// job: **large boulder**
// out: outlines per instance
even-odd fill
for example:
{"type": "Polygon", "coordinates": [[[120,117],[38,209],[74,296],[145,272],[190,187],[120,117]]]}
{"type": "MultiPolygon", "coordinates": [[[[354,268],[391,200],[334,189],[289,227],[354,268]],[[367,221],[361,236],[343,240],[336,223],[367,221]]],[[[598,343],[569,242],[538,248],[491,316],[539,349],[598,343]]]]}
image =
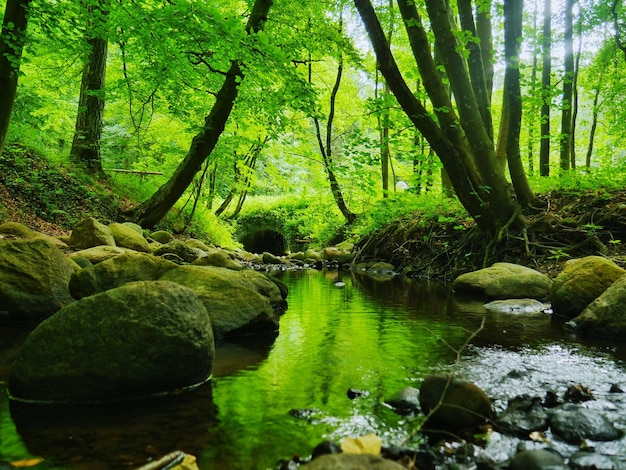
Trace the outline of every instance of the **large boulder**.
{"type": "Polygon", "coordinates": [[[498,262],[489,267],[461,275],[454,280],[453,289],[457,292],[474,294],[493,299],[509,299],[522,298],[545,299],[549,297],[552,281],[548,276],[530,268],[510,263],[504,263],[498,262]]]}
{"type": "Polygon", "coordinates": [[[419,402],[423,413],[428,416],[427,427],[431,430],[439,430],[454,431],[467,428],[472,428],[482,424],[493,414],[490,400],[483,390],[473,383],[447,375],[430,375],[425,378],[420,388],[419,402]]]}
{"type": "Polygon", "coordinates": [[[188,245],[184,242],[180,240],[174,240],[162,245],[152,252],[153,254],[178,263],[190,263],[203,256],[204,256],[204,252],[201,250],[188,245]]]}
{"type": "Polygon", "coordinates": [[[14,399],[49,402],[94,402],[119,400],[169,392],[201,383],[207,380],[211,373],[214,354],[214,343],[209,316],[200,299],[189,289],[174,283],[159,281],[140,281],[101,293],[70,304],[42,323],[28,336],[10,372],[9,389],[14,399]]]}
{"type": "Polygon", "coordinates": [[[581,314],[571,320],[566,324],[566,328],[577,332],[594,336],[598,336],[609,337],[621,340],[626,339],[626,310],[623,308],[626,303],[626,276],[622,276],[603,292],[584,309],[581,314]]]}
{"type": "Polygon", "coordinates": [[[129,225],[118,223],[111,223],[109,227],[114,238],[116,245],[122,247],[141,252],[149,252],[149,243],[136,229],[129,225]]]}
{"type": "Polygon", "coordinates": [[[114,257],[76,272],[72,275],[69,285],[72,296],[77,299],[115,288],[134,281],[146,280],[157,280],[168,271],[179,266],[175,263],[149,254],[134,252],[130,252],[114,257]]]}
{"type": "Polygon", "coordinates": [[[64,306],[73,301],[69,291],[69,281],[75,266],[63,255],[59,249],[46,240],[40,239],[30,239],[28,240],[13,240],[0,243],[0,312],[10,315],[13,319],[30,321],[51,315],[64,306]]]}
{"type": "Polygon", "coordinates": [[[70,238],[70,245],[75,248],[80,250],[102,245],[116,246],[115,240],[110,228],[99,222],[94,217],[89,217],[77,223],[73,228],[70,238]]]}
{"type": "Polygon", "coordinates": [[[55,237],[34,230],[18,222],[5,222],[0,225],[0,240],[8,238],[11,239],[43,239],[62,249],[68,248],[67,244],[55,237]]]}
{"type": "Polygon", "coordinates": [[[202,300],[211,317],[215,337],[219,338],[230,335],[243,333],[263,331],[268,332],[275,332],[278,327],[279,312],[274,309],[271,300],[281,298],[280,291],[276,285],[270,286],[271,281],[265,282],[258,277],[265,277],[260,273],[251,270],[243,271],[234,271],[224,268],[205,266],[186,265],[167,272],[161,279],[181,284],[195,291],[202,300]],[[266,296],[260,284],[269,290],[266,296]]]}
{"type": "Polygon", "coordinates": [[[559,316],[570,319],[578,315],[595,299],[617,280],[624,275],[626,271],[609,259],[598,256],[588,256],[583,258],[569,260],[564,265],[563,269],[556,278],[551,288],[551,300],[554,313],[559,316]]]}

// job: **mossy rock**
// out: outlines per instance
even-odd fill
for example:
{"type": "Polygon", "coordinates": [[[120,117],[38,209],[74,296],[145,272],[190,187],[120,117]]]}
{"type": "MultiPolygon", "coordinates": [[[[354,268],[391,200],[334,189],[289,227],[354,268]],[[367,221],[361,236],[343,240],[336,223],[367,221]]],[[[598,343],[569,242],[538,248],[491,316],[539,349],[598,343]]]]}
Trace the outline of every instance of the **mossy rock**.
{"type": "Polygon", "coordinates": [[[77,223],[72,230],[70,238],[70,245],[75,248],[80,250],[103,245],[114,246],[116,245],[115,240],[110,228],[99,222],[94,217],[89,217],[77,223]]]}
{"type": "Polygon", "coordinates": [[[134,228],[126,224],[112,223],[109,226],[117,246],[126,248],[141,252],[149,252],[149,245],[147,240],[143,236],[143,235],[134,228]]]}
{"type": "Polygon", "coordinates": [[[586,307],[616,281],[624,275],[626,271],[609,259],[598,256],[587,256],[587,257],[569,260],[564,264],[563,269],[556,278],[551,289],[551,301],[553,310],[555,314],[567,319],[573,318],[581,314],[586,307]]]}
{"type": "Polygon", "coordinates": [[[31,239],[29,240],[13,240],[0,243],[0,309],[18,320],[34,320],[51,315],[64,306],[73,301],[69,291],[69,280],[75,269],[73,265],[56,246],[43,239],[31,239]]]}
{"type": "Polygon", "coordinates": [[[201,301],[194,292],[178,284],[160,281],[144,281],[130,284],[82,299],[67,306],[38,326],[27,338],[10,372],[9,390],[13,399],[33,401],[74,403],[115,401],[171,392],[202,383],[210,377],[215,350],[210,319],[201,301]]]}

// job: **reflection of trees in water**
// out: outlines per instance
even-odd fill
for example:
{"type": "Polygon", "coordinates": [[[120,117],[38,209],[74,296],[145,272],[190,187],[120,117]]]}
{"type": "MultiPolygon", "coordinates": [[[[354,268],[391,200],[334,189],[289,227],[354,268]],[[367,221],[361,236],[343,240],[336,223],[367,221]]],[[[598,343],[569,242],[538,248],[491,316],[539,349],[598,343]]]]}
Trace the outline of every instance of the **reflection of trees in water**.
{"type": "Polygon", "coordinates": [[[10,409],[17,430],[28,449],[32,454],[69,464],[74,468],[104,469],[111,468],[130,468],[137,467],[174,450],[180,450],[193,455],[199,455],[208,444],[210,437],[209,429],[215,420],[216,410],[213,401],[211,381],[197,388],[171,396],[150,398],[121,403],[101,405],[42,405],[11,402],[10,409]]]}

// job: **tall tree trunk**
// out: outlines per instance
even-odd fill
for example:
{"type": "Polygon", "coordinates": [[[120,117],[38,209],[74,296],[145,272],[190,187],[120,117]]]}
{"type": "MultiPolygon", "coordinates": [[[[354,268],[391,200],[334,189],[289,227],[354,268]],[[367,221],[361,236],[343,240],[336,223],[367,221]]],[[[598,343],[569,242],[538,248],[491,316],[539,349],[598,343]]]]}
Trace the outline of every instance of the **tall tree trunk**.
{"type": "MultiPolygon", "coordinates": [[[[450,36],[454,37],[449,23],[448,10],[442,2],[429,2],[430,19],[442,54],[448,60],[446,64],[448,76],[453,84],[453,90],[462,110],[461,121],[466,132],[477,130],[475,135],[466,139],[474,144],[469,147],[460,140],[456,146],[443,130],[453,137],[462,135],[443,124],[440,128],[404,81],[391,52],[370,0],[353,0],[364,23],[374,49],[380,68],[391,90],[409,118],[429,142],[448,172],[456,192],[461,202],[482,229],[496,239],[501,229],[514,220],[519,212],[519,207],[513,198],[508,185],[495,159],[495,153],[486,132],[462,59],[455,49],[456,42],[450,43],[450,36]],[[465,164],[465,157],[474,155],[471,150],[484,147],[491,149],[485,154],[479,153],[481,157],[475,166],[465,164]],[[452,76],[460,70],[454,66],[460,62],[462,71],[461,83],[452,76]],[[474,181],[485,181],[481,186],[474,185],[474,181]],[[447,56],[451,53],[456,56],[451,59],[447,56]],[[468,90],[468,94],[460,93],[468,90]]],[[[415,21],[408,22],[401,6],[401,10],[409,36],[415,33],[415,21]]],[[[424,84],[436,110],[435,100],[426,86],[426,80],[433,80],[429,87],[440,78],[437,74],[424,79],[424,84]]],[[[439,99],[447,99],[442,88],[434,86],[433,91],[439,99]]],[[[414,8],[414,3],[409,0],[401,0],[407,11],[414,8]]],[[[414,49],[414,55],[431,56],[422,51],[414,49]]],[[[418,12],[414,11],[409,16],[415,18],[418,12]]]]}
{"type": "Polygon", "coordinates": [[[105,18],[108,12],[102,0],[93,5],[88,6],[87,43],[89,52],[83,68],[77,116],[73,141],[70,153],[70,160],[75,164],[80,164],[96,174],[103,174],[100,151],[105,101],[104,91],[105,83],[108,39],[102,35],[103,24],[95,24],[92,18],[96,12],[98,18],[105,18]],[[92,35],[93,29],[100,34],[92,35]]]}
{"type": "Polygon", "coordinates": [[[493,44],[491,18],[491,8],[492,0],[483,0],[477,8],[476,23],[476,27],[477,35],[480,41],[480,47],[482,58],[482,62],[486,87],[489,101],[491,103],[493,87],[494,68],[493,61],[494,52],[493,51],[493,44]]]}
{"type": "Polygon", "coordinates": [[[570,162],[572,139],[572,106],[574,65],[573,50],[573,24],[572,13],[574,0],[565,0],[564,23],[564,72],[563,83],[561,133],[560,136],[560,167],[562,171],[566,171],[570,169],[570,162]]]}
{"type": "MultiPolygon", "coordinates": [[[[328,178],[332,194],[336,204],[342,214],[348,222],[348,224],[352,224],[356,219],[356,214],[350,211],[344,197],[338,180],[334,172],[332,137],[336,100],[341,82],[343,70],[343,61],[340,54],[338,64],[336,78],[330,96],[330,108],[327,120],[325,143],[322,134],[319,120],[316,116],[313,119],[315,125],[318,144],[328,178]]],[[[311,66],[311,60],[308,65],[311,66]]]]}
{"type": "Polygon", "coordinates": [[[529,184],[522,161],[520,151],[520,136],[522,116],[522,105],[519,64],[519,57],[522,32],[523,0],[504,0],[505,38],[505,55],[506,67],[504,85],[504,99],[508,101],[509,119],[506,143],[506,152],[510,175],[520,204],[524,207],[531,207],[537,199],[529,184]]]}
{"type": "Polygon", "coordinates": [[[574,65],[572,83],[573,92],[572,109],[571,139],[570,160],[571,168],[576,168],[576,132],[579,103],[578,86],[578,78],[580,66],[580,61],[582,49],[582,21],[583,23],[582,15],[579,14],[577,24],[578,28],[578,45],[574,65]]]}
{"type": "Polygon", "coordinates": [[[618,10],[622,5],[622,0],[612,0],[611,6],[610,8],[613,19],[614,29],[614,34],[615,42],[617,46],[622,52],[626,60],[626,25],[623,20],[620,19],[620,14],[618,10]]]}
{"type": "Polygon", "coordinates": [[[600,70],[597,81],[594,87],[594,93],[592,109],[592,120],[590,129],[585,161],[585,165],[588,170],[590,170],[594,146],[594,141],[596,133],[600,108],[600,95],[603,82],[605,69],[604,67],[600,67],[600,70]]]}
{"type": "Polygon", "coordinates": [[[6,142],[11,115],[17,90],[19,71],[23,47],[24,46],[30,0],[7,0],[3,20],[0,38],[0,154],[6,142]]]}
{"type": "MultiPolygon", "coordinates": [[[[472,88],[476,97],[480,114],[481,115],[489,138],[494,141],[492,117],[490,109],[490,94],[487,88],[485,76],[485,69],[483,63],[483,57],[481,52],[482,44],[474,40],[469,40],[466,46],[469,52],[468,61],[471,82],[472,88]]],[[[476,27],[474,20],[471,0],[459,0],[457,1],[461,23],[461,27],[470,34],[473,38],[478,39],[476,27]]]]}
{"type": "Polygon", "coordinates": [[[540,176],[549,176],[550,172],[550,108],[552,92],[551,87],[551,45],[552,41],[551,22],[551,0],[544,0],[543,23],[542,60],[542,99],[540,125],[541,138],[540,143],[540,176]]]}
{"type": "MultiPolygon", "coordinates": [[[[535,117],[538,109],[533,98],[530,107],[529,114],[532,118],[525,120],[526,124],[528,137],[527,144],[527,153],[528,171],[530,175],[534,175],[535,164],[534,157],[536,124],[535,117]]],[[[534,0],[532,24],[532,63],[530,81],[530,85],[533,95],[537,92],[538,57],[537,24],[538,1],[534,0]]]]}
{"type": "MultiPolygon", "coordinates": [[[[218,141],[220,136],[224,129],[238,93],[238,88],[244,76],[239,62],[233,61],[226,75],[225,79],[202,129],[193,139],[189,151],[184,159],[167,182],[157,190],[153,196],[135,209],[134,219],[143,227],[151,227],[160,221],[192,182],[195,175],[200,169],[206,158],[210,155],[218,141]]],[[[256,0],[246,26],[246,32],[251,33],[261,30],[274,0],[256,0]]]]}

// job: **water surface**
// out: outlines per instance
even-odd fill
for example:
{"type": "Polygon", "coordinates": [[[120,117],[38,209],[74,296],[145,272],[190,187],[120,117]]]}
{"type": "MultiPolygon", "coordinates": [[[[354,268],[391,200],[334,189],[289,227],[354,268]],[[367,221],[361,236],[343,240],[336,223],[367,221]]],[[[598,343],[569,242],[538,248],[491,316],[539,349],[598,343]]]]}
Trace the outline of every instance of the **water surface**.
{"type": "MultiPolygon", "coordinates": [[[[281,320],[279,336],[272,342],[246,340],[217,346],[213,381],[195,391],[166,399],[95,408],[10,406],[3,389],[0,395],[0,460],[15,461],[36,457],[45,459],[34,468],[65,469],[134,468],[177,448],[197,456],[200,469],[263,469],[275,467],[277,461],[297,454],[306,457],[321,440],[377,433],[386,445],[399,444],[409,438],[421,419],[397,416],[382,401],[407,385],[417,387],[428,373],[451,370],[479,384],[494,400],[496,408],[503,408],[508,398],[524,392],[544,396],[546,389],[561,391],[573,383],[581,383],[595,391],[599,405],[609,400],[608,391],[613,382],[626,390],[625,348],[613,343],[580,339],[566,335],[546,314],[502,314],[486,312],[481,301],[454,297],[443,284],[396,279],[392,282],[380,282],[339,272],[310,271],[276,273],[289,287],[289,308],[281,320]],[[369,391],[369,396],[351,400],[346,396],[349,388],[369,391]],[[484,318],[484,329],[466,346],[467,338],[479,328],[484,318]]],[[[4,388],[10,364],[27,332],[23,327],[0,327],[0,388],[4,388]]],[[[626,429],[626,413],[620,400],[610,396],[611,414],[617,426],[626,429]]],[[[515,442],[501,442],[491,451],[502,459],[514,450],[515,442]]],[[[604,454],[625,453],[626,444],[620,441],[602,446],[604,454]]]]}

